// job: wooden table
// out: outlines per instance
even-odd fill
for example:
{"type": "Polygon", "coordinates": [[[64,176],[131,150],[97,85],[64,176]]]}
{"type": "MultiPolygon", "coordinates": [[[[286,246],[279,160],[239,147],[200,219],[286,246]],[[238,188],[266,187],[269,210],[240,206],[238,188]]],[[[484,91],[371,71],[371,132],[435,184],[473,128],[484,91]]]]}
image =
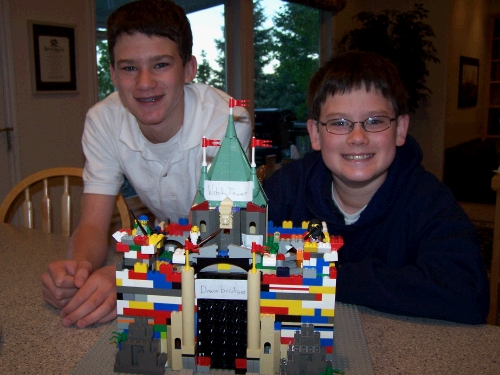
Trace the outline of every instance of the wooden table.
{"type": "MultiPolygon", "coordinates": [[[[109,327],[109,324],[97,325],[86,329],[64,328],[61,324],[58,311],[45,303],[42,298],[40,277],[49,262],[64,257],[67,239],[61,236],[0,223],[0,291],[0,323],[2,327],[2,335],[0,343],[0,375],[35,374],[69,374],[109,327]]],[[[375,374],[385,375],[398,374],[468,374],[495,375],[500,374],[500,327],[488,325],[472,326],[427,319],[404,317],[381,313],[359,306],[361,321],[372,361],[375,374]]]]}

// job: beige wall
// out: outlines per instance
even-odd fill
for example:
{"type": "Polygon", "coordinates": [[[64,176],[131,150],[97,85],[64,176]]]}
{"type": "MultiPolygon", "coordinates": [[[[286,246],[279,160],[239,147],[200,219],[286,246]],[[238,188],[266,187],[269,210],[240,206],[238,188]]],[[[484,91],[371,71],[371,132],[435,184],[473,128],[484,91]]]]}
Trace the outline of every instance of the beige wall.
{"type": "Polygon", "coordinates": [[[97,99],[94,30],[94,2],[90,0],[0,0],[6,2],[10,17],[10,30],[12,51],[9,56],[13,61],[14,91],[15,128],[19,152],[20,176],[24,177],[41,169],[58,166],[83,166],[84,160],[80,141],[86,111],[97,99]],[[78,93],[49,95],[33,94],[32,89],[28,27],[29,20],[45,23],[55,23],[75,26],[78,93]]]}
{"type": "MultiPolygon", "coordinates": [[[[485,103],[486,55],[488,5],[490,1],[486,0],[423,0],[424,7],[430,11],[426,22],[432,26],[436,36],[432,40],[438,52],[439,64],[428,63],[430,74],[427,85],[433,92],[427,105],[421,107],[411,118],[410,133],[419,141],[424,154],[423,165],[441,180],[444,166],[444,150],[449,147],[480,136],[485,123],[486,109],[485,103]],[[457,109],[458,91],[459,59],[460,55],[480,59],[480,91],[477,108],[457,109]]],[[[388,0],[381,3],[368,0],[349,0],[345,9],[336,18],[336,35],[341,36],[343,31],[354,27],[352,16],[362,10],[378,12],[383,9],[411,10],[414,4],[414,0],[388,0]]]]}
{"type": "Polygon", "coordinates": [[[448,61],[448,71],[446,77],[447,87],[445,130],[444,149],[484,135],[486,130],[487,113],[488,65],[488,43],[489,25],[488,6],[487,1],[469,0],[453,0],[450,15],[450,23],[448,61]],[[479,59],[480,64],[479,77],[478,105],[470,108],[459,109],[457,104],[458,100],[458,90],[459,62],[460,56],[469,57],[479,59]]]}

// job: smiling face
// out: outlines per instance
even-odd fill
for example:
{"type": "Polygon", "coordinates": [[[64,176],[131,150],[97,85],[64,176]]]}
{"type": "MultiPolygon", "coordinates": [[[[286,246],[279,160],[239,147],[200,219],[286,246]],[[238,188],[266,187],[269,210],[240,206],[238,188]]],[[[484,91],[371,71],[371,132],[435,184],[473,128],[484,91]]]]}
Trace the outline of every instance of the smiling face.
{"type": "MultiPolygon", "coordinates": [[[[321,151],[323,160],[333,176],[335,185],[347,189],[364,189],[365,193],[372,196],[386,179],[388,169],[394,160],[397,146],[402,146],[405,142],[409,121],[408,115],[398,117],[397,122],[393,121],[390,128],[378,133],[369,133],[365,131],[360,123],[355,124],[352,132],[345,135],[330,134],[322,124],[318,126],[314,120],[308,120],[307,125],[311,140],[312,148],[321,151]]],[[[343,118],[353,121],[363,121],[372,116],[385,116],[394,117],[394,110],[390,102],[378,91],[373,89],[368,92],[363,88],[342,94],[330,95],[322,106],[319,121],[324,122],[333,119],[343,118]]]]}
{"type": "Polygon", "coordinates": [[[111,66],[111,77],[123,104],[135,117],[143,134],[152,142],[164,142],[172,137],[182,127],[184,112],[184,85],[192,81],[196,73],[196,60],[193,56],[184,67],[176,43],[165,37],[154,36],[150,37],[141,33],[130,34],[122,34],[118,37],[114,48],[115,60],[115,67],[111,66]]]}

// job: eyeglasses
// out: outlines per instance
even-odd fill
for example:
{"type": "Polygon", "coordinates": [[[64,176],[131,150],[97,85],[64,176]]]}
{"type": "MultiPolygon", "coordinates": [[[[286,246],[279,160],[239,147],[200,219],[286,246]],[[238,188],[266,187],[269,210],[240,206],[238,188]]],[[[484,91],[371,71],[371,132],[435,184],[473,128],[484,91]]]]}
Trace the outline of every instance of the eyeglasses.
{"type": "Polygon", "coordinates": [[[363,121],[354,122],[343,118],[339,119],[331,119],[326,122],[316,121],[318,124],[326,126],[326,130],[331,134],[342,135],[348,134],[352,132],[356,123],[362,124],[364,130],[371,133],[375,133],[384,131],[388,129],[391,125],[392,121],[396,121],[396,118],[391,118],[387,116],[373,116],[375,117],[370,117],[363,121]]]}

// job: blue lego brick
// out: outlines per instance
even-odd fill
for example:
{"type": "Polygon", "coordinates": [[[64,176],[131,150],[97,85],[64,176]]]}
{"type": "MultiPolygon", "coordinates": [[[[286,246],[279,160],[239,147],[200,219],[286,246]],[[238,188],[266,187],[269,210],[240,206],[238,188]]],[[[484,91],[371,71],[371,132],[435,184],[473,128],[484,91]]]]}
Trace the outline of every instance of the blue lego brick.
{"type": "Polygon", "coordinates": [[[327,324],[328,322],[328,317],[316,316],[317,315],[313,316],[302,316],[301,319],[301,323],[323,324],[327,324]]]}
{"type": "Polygon", "coordinates": [[[178,223],[180,225],[188,225],[189,223],[189,219],[187,218],[179,218],[178,223]]]}
{"type": "Polygon", "coordinates": [[[157,311],[179,311],[179,305],[177,304],[156,303],[155,303],[154,304],[154,310],[157,311]]]}
{"type": "Polygon", "coordinates": [[[271,300],[275,300],[277,298],[276,293],[277,292],[261,292],[260,294],[260,298],[262,299],[271,300]]]}
{"type": "Polygon", "coordinates": [[[151,271],[147,273],[147,280],[151,280],[153,281],[153,285],[155,289],[172,289],[172,282],[167,282],[165,279],[165,275],[158,272],[151,272],[151,271]]]}
{"type": "Polygon", "coordinates": [[[153,339],[161,339],[161,332],[154,331],[153,334],[153,339]]]}
{"type": "Polygon", "coordinates": [[[303,285],[306,286],[322,286],[322,278],[314,278],[316,279],[308,278],[303,278],[303,285]]]}
{"type": "Polygon", "coordinates": [[[334,340],[332,339],[324,338],[320,338],[320,345],[325,347],[328,346],[334,346],[334,340]]]}
{"type": "Polygon", "coordinates": [[[275,320],[274,325],[274,330],[277,331],[281,331],[281,326],[282,326],[281,322],[276,322],[275,320]]]}

